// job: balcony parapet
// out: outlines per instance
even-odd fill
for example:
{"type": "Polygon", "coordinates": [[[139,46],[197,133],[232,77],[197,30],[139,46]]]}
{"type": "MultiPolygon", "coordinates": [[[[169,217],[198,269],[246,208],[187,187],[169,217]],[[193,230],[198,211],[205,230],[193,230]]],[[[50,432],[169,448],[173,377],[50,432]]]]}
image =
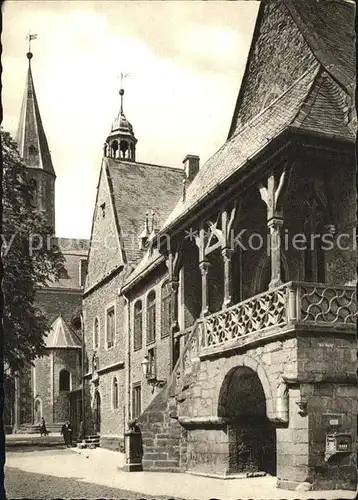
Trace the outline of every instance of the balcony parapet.
{"type": "Polygon", "coordinates": [[[303,282],[290,282],[276,288],[252,297],[229,308],[215,313],[202,319],[202,337],[200,355],[214,350],[238,347],[270,337],[277,336],[294,330],[325,331],[355,333],[357,316],[356,287],[303,282]]]}

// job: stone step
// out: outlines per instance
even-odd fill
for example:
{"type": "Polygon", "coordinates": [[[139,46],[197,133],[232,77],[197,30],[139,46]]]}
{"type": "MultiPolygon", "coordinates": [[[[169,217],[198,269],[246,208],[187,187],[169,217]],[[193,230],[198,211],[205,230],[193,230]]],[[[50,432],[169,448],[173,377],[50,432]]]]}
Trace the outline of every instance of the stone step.
{"type": "Polygon", "coordinates": [[[18,427],[16,431],[16,434],[39,434],[40,432],[40,425],[23,424],[19,426],[18,427]]]}

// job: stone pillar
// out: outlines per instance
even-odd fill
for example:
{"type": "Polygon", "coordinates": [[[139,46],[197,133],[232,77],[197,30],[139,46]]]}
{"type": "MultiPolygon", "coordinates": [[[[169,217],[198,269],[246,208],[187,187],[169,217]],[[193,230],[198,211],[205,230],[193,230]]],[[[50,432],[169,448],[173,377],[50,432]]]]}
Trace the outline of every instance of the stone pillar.
{"type": "Polygon", "coordinates": [[[209,314],[209,293],[208,278],[208,274],[210,263],[207,261],[203,261],[199,263],[202,279],[202,301],[201,316],[205,316],[209,314]]]}
{"type": "Polygon", "coordinates": [[[124,434],[125,444],[125,462],[123,466],[123,470],[127,472],[131,472],[142,471],[143,469],[142,461],[143,453],[142,435],[139,428],[134,421],[130,421],[128,431],[124,434]]]}
{"type": "Polygon", "coordinates": [[[222,248],[222,255],[224,263],[224,298],[222,308],[225,309],[232,305],[232,250],[228,248],[222,248]]]}
{"type": "Polygon", "coordinates": [[[281,277],[281,240],[280,231],[283,224],[283,217],[276,215],[268,221],[268,226],[270,233],[270,247],[271,269],[271,280],[269,284],[269,289],[274,288],[282,284],[281,277]]]}
{"type": "Polygon", "coordinates": [[[170,361],[170,371],[174,370],[174,362],[175,364],[174,355],[174,334],[179,330],[178,315],[178,300],[179,280],[170,280],[171,292],[171,302],[172,316],[170,336],[169,343],[169,347],[170,353],[169,351],[170,361]]]}

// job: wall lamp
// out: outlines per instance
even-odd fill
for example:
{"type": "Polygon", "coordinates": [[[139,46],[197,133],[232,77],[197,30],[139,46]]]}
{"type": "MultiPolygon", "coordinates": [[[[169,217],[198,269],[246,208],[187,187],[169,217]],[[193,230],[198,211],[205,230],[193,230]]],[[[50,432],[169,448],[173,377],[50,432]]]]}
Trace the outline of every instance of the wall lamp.
{"type": "Polygon", "coordinates": [[[155,387],[163,388],[166,384],[166,380],[158,380],[153,372],[153,367],[152,363],[149,359],[148,355],[145,355],[143,359],[141,364],[142,366],[143,375],[144,375],[147,381],[148,385],[150,385],[154,388],[155,387]]]}

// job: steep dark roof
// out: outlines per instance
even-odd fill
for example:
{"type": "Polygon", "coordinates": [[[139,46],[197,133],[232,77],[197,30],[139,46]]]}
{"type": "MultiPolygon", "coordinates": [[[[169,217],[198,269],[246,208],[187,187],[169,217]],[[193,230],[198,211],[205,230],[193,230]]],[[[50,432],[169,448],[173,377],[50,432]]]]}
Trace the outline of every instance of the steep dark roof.
{"type": "Polygon", "coordinates": [[[341,0],[284,0],[285,3],[293,18],[317,59],[325,69],[329,73],[339,82],[346,91],[353,93],[355,82],[355,37],[354,15],[355,9],[354,3],[341,0]]]}
{"type": "MultiPolygon", "coordinates": [[[[319,64],[338,82],[347,93],[353,96],[355,87],[356,67],[354,17],[355,19],[355,4],[348,0],[280,0],[285,6],[319,64]]],[[[261,0],[244,76],[242,80],[229,131],[228,138],[232,136],[235,131],[237,120],[243,100],[245,87],[250,67],[249,63],[254,54],[256,43],[260,35],[260,26],[262,22],[266,4],[272,0],[261,0]]]]}
{"type": "Polygon", "coordinates": [[[31,68],[31,59],[29,59],[29,63],[25,88],[20,115],[20,120],[16,137],[16,140],[20,154],[28,167],[38,168],[47,172],[55,176],[55,172],[53,166],[50,152],[46,136],[42,122],[34,86],[31,68]],[[33,154],[30,153],[30,148],[33,148],[33,154]]]}
{"type": "Polygon", "coordinates": [[[159,229],[172,210],[181,194],[183,174],[182,169],[161,166],[135,162],[128,162],[106,158],[109,183],[112,193],[115,210],[126,259],[129,264],[138,262],[142,257],[142,253],[139,249],[139,242],[138,237],[144,226],[146,212],[154,212],[155,216],[156,227],[159,229]]]}

